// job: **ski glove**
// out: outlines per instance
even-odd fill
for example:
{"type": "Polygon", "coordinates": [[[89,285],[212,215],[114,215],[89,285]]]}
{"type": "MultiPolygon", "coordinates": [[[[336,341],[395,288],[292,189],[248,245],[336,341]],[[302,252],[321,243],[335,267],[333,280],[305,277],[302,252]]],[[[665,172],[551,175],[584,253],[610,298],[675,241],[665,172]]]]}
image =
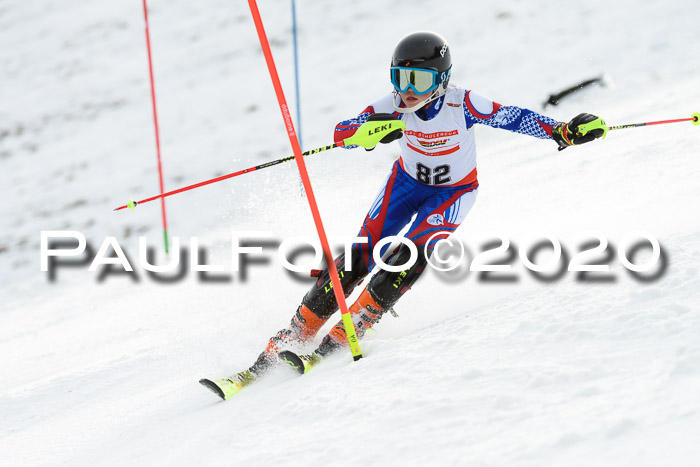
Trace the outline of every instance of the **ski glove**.
{"type": "Polygon", "coordinates": [[[560,122],[555,125],[552,130],[552,136],[554,140],[559,146],[560,151],[570,146],[586,143],[605,135],[607,128],[604,121],[598,117],[587,113],[581,113],[575,117],[568,123],[560,122]],[[581,128],[584,124],[592,124],[585,127],[593,126],[593,129],[586,128],[583,132],[581,128]]]}
{"type": "MultiPolygon", "coordinates": [[[[366,121],[368,122],[373,121],[396,121],[401,119],[389,113],[376,113],[369,116],[366,121]]],[[[397,129],[389,133],[380,140],[379,142],[383,144],[387,144],[399,139],[404,135],[401,129],[397,129]]],[[[373,148],[365,150],[371,150],[375,148],[373,148]]]]}

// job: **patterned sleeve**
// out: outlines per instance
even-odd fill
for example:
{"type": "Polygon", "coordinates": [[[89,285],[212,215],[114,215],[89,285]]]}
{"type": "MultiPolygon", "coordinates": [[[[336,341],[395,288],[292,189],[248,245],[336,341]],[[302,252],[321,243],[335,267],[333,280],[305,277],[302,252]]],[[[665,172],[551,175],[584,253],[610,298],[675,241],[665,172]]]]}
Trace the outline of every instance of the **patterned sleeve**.
{"type": "Polygon", "coordinates": [[[527,109],[514,106],[504,106],[471,91],[466,91],[464,101],[464,112],[468,129],[476,123],[487,125],[492,127],[505,129],[510,131],[543,139],[552,139],[552,128],[558,121],[527,109]]]}
{"type": "MultiPolygon", "coordinates": [[[[341,122],[336,125],[334,133],[334,142],[338,142],[353,135],[360,126],[367,121],[368,117],[376,113],[391,113],[401,119],[400,113],[394,111],[394,97],[393,93],[388,93],[383,97],[374,102],[366,108],[356,117],[341,122]]],[[[357,147],[356,145],[343,146],[348,149],[357,147]]]]}
{"type": "MultiPolygon", "coordinates": [[[[369,116],[375,113],[373,106],[368,106],[365,110],[356,117],[341,122],[336,125],[334,135],[334,142],[338,142],[350,137],[355,133],[359,126],[366,122],[369,116]]],[[[347,149],[351,149],[357,147],[357,145],[342,146],[347,149]]]]}

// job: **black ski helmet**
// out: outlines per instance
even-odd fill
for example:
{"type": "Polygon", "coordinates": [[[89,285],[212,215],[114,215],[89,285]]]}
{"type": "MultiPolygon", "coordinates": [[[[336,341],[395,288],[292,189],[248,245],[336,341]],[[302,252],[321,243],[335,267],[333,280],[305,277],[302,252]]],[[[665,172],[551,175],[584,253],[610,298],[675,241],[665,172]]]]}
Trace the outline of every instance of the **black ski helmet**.
{"type": "Polygon", "coordinates": [[[420,31],[409,34],[401,39],[395,48],[392,56],[391,67],[409,67],[434,70],[438,72],[438,77],[437,75],[439,95],[443,95],[446,91],[450,76],[451,68],[451,59],[450,50],[446,40],[438,34],[428,31],[420,31]]]}

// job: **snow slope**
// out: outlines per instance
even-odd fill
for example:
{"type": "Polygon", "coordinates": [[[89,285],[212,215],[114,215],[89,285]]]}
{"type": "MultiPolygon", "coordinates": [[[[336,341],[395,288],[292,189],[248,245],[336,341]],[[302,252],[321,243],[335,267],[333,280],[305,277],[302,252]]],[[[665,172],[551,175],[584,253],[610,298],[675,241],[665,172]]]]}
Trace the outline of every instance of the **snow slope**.
{"type": "MultiPolygon", "coordinates": [[[[611,132],[605,141],[557,152],[553,143],[479,127],[480,200],[456,235],[473,250],[499,234],[520,246],[549,233],[572,255],[585,232],[600,232],[617,249],[626,233],[645,230],[660,241],[668,265],[656,281],[637,281],[613,257],[609,281],[579,280],[573,272],[551,282],[536,281],[515,261],[516,282],[486,283],[473,273],[449,280],[431,271],[396,307],[401,318],[386,317],[362,347],[367,358],[353,364],[348,354],[335,357],[301,379],[281,371],[224,404],[196,383],[199,378],[224,376],[249,366],[271,334],[285,325],[309,285],[292,279],[279,266],[252,265],[247,278],[203,284],[193,272],[171,286],[157,283],[144,273],[98,277],[84,267],[59,269],[54,283],[38,269],[41,230],[80,230],[96,250],[104,238],[113,235],[136,264],[139,235],[160,249],[162,236],[158,203],[115,213],[113,207],[158,191],[141,2],[5,1],[0,4],[0,180],[5,200],[0,209],[0,465],[194,465],[627,465],[698,465],[700,418],[700,194],[699,129],[688,123],[611,132]]],[[[494,4],[448,1],[427,8],[425,2],[330,2],[302,0],[298,4],[303,136],[306,149],[328,144],[336,122],[355,114],[390,89],[386,69],[392,47],[403,34],[427,27],[444,35],[453,46],[454,82],[500,101],[538,110],[550,93],[606,72],[615,86],[592,87],[543,112],[564,121],[583,111],[599,114],[612,124],[685,117],[700,110],[696,32],[700,13],[697,1],[589,2],[565,6],[542,0],[494,4]]],[[[149,2],[166,190],[289,155],[290,150],[246,2],[149,2]]],[[[286,164],[167,199],[170,232],[186,243],[196,235],[212,263],[229,266],[231,231],[268,230],[277,238],[315,234],[306,201],[300,196],[295,164],[286,164]]],[[[354,234],[397,153],[394,146],[370,152],[336,150],[306,159],[328,234],[337,238],[354,234]]],[[[264,1],[260,7],[290,106],[294,106],[290,13],[288,1],[264,1]]]]}

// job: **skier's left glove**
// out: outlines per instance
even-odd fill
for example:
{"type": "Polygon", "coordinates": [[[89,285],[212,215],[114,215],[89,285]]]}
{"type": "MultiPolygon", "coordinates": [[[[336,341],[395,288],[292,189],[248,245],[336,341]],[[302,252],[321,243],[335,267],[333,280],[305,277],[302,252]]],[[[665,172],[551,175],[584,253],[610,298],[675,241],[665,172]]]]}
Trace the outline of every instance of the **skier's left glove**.
{"type": "Polygon", "coordinates": [[[552,136],[554,140],[559,146],[560,151],[570,146],[583,144],[605,136],[607,128],[604,121],[600,118],[591,114],[585,113],[581,113],[575,117],[568,123],[560,122],[555,125],[552,130],[552,136]]]}

